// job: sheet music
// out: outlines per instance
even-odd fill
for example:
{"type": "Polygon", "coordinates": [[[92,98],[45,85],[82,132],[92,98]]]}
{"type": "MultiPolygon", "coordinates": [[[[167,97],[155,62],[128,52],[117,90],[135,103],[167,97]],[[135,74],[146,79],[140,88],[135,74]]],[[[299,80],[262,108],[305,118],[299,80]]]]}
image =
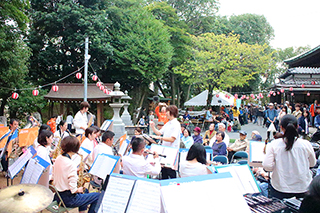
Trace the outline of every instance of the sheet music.
{"type": "Polygon", "coordinates": [[[188,152],[187,150],[184,150],[180,152],[180,157],[179,162],[180,164],[186,161],[186,159],[188,152]]]}
{"type": "Polygon", "coordinates": [[[259,193],[260,191],[253,177],[249,167],[246,165],[240,165],[238,166],[230,166],[220,167],[216,167],[218,172],[219,173],[228,172],[232,173],[231,174],[234,178],[237,184],[236,184],[242,194],[253,193],[259,193]]]}
{"type": "Polygon", "coordinates": [[[234,179],[230,176],[227,178],[219,178],[217,179],[209,177],[217,174],[212,174],[210,175],[205,175],[210,179],[198,181],[197,178],[202,176],[193,177],[186,182],[183,181],[189,178],[183,178],[172,180],[172,183],[161,187],[162,200],[165,210],[163,211],[169,213],[184,212],[234,212],[249,213],[251,212],[243,197],[241,193],[237,188],[234,179]],[[200,194],[204,195],[209,193],[211,198],[207,199],[202,196],[191,196],[196,194],[200,194]],[[230,205],[230,201],[232,201],[232,205],[230,205]],[[180,203],[182,205],[177,205],[180,203]]]}
{"type": "Polygon", "coordinates": [[[122,156],[124,156],[125,153],[130,142],[127,138],[126,141],[125,139],[119,149],[118,153],[122,156]]]}
{"type": "Polygon", "coordinates": [[[103,179],[104,180],[106,179],[107,175],[111,174],[120,157],[116,156],[113,156],[105,154],[99,154],[93,164],[89,172],[89,173],[97,176],[103,179]]]}
{"type": "Polygon", "coordinates": [[[101,204],[99,212],[108,213],[124,213],[126,209],[127,205],[129,199],[131,194],[132,188],[135,182],[135,180],[128,179],[111,176],[110,176],[108,184],[101,204]]]}
{"type": "MultiPolygon", "coordinates": [[[[91,152],[91,151],[82,147],[80,147],[79,151],[77,152],[83,156],[83,161],[85,162],[91,152]]],[[[76,164],[75,165],[79,166],[81,162],[81,158],[80,155],[76,154],[78,155],[73,155],[72,157],[72,161],[76,164]]]]}
{"type": "Polygon", "coordinates": [[[9,174],[11,179],[13,179],[14,175],[15,177],[25,165],[28,161],[36,152],[34,148],[33,147],[29,147],[26,152],[19,157],[8,169],[9,174]]]}
{"type": "Polygon", "coordinates": [[[100,128],[102,130],[107,131],[111,124],[113,120],[105,120],[100,128]]]}
{"type": "MultiPolygon", "coordinates": [[[[155,151],[159,154],[162,154],[167,156],[165,158],[160,156],[160,163],[165,165],[167,167],[173,167],[174,164],[177,157],[177,156],[179,149],[177,148],[164,146],[153,144],[152,144],[150,149],[152,153],[154,151],[155,151]]],[[[150,162],[155,162],[155,161],[152,155],[150,155],[147,157],[147,161],[150,162]]]]}
{"type": "Polygon", "coordinates": [[[22,178],[21,180],[21,184],[37,184],[39,179],[43,172],[45,168],[40,164],[38,162],[36,159],[33,159],[31,158],[26,168],[22,178]]]}
{"type": "Polygon", "coordinates": [[[265,145],[265,143],[263,142],[252,142],[254,141],[250,142],[250,162],[258,162],[262,163],[264,159],[265,155],[263,152],[265,145]]]}
{"type": "Polygon", "coordinates": [[[160,193],[160,186],[159,182],[154,182],[139,180],[137,180],[134,187],[128,207],[126,212],[129,213],[159,213],[160,211],[161,206],[160,193]]]}

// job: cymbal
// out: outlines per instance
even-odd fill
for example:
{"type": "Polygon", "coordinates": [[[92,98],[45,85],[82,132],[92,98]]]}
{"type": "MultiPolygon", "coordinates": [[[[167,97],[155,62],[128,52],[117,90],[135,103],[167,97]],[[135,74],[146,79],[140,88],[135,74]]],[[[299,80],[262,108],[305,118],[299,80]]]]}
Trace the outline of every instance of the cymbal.
{"type": "Polygon", "coordinates": [[[14,185],[0,190],[0,213],[27,213],[38,212],[44,209],[49,206],[53,199],[54,194],[52,193],[50,189],[38,184],[20,184],[18,185],[14,185]]]}

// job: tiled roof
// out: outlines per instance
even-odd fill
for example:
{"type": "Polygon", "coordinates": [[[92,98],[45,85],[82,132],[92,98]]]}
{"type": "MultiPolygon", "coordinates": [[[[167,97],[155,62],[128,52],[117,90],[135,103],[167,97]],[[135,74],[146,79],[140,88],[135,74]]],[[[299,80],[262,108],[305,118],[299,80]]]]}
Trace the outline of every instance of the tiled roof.
{"type": "MultiPolygon", "coordinates": [[[[53,92],[52,88],[48,94],[44,96],[47,99],[53,101],[82,101],[84,97],[84,84],[78,83],[57,83],[58,88],[59,88],[57,92],[53,92]]],[[[111,96],[106,94],[97,87],[96,84],[92,83],[88,84],[87,91],[87,98],[89,102],[96,101],[105,101],[111,97],[111,96]]],[[[108,90],[113,90],[113,84],[111,83],[105,83],[102,85],[107,86],[108,90]]]]}
{"type": "Polygon", "coordinates": [[[314,78],[310,79],[302,78],[291,78],[289,79],[281,80],[282,85],[283,84],[294,85],[301,85],[303,84],[307,86],[308,85],[312,85],[312,81],[316,82],[315,83],[315,84],[320,85],[320,78],[314,78]]]}
{"type": "Polygon", "coordinates": [[[286,71],[287,72],[279,76],[279,78],[285,78],[289,76],[289,75],[296,74],[306,74],[310,75],[313,74],[320,75],[320,68],[306,67],[294,67],[296,68],[291,68],[286,71]]]}
{"type": "Polygon", "coordinates": [[[309,57],[314,54],[315,54],[320,51],[320,45],[316,47],[299,55],[288,59],[284,60],[285,63],[290,65],[291,64],[303,59],[309,57]]]}

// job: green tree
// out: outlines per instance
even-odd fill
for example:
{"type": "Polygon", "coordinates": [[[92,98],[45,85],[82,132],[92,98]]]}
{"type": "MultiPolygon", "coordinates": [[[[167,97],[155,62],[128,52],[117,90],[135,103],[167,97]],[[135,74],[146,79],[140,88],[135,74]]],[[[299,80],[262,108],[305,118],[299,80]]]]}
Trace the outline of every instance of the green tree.
{"type": "Polygon", "coordinates": [[[261,45],[270,43],[274,36],[274,31],[272,27],[268,22],[266,18],[262,15],[252,14],[243,14],[241,15],[233,15],[229,18],[230,30],[232,30],[235,34],[239,34],[240,36],[240,42],[242,42],[250,44],[259,44],[261,45]]]}
{"type": "Polygon", "coordinates": [[[180,20],[177,14],[175,9],[170,6],[165,2],[155,2],[145,7],[150,11],[151,11],[155,18],[161,21],[167,29],[170,35],[170,42],[173,48],[173,54],[171,63],[169,66],[168,70],[161,79],[157,82],[157,86],[161,88],[162,92],[166,97],[166,92],[164,88],[170,89],[169,93],[173,98],[172,104],[176,104],[179,106],[180,98],[180,91],[184,91],[182,90],[183,84],[184,79],[180,76],[175,74],[172,69],[175,67],[180,65],[185,62],[190,55],[191,54],[189,46],[191,45],[191,37],[186,33],[188,27],[184,21],[180,20]],[[174,97],[177,97],[177,104],[176,102],[174,97]],[[167,80],[170,79],[170,81],[167,80]]]}
{"type": "Polygon", "coordinates": [[[0,96],[2,99],[0,107],[0,115],[4,114],[5,105],[7,104],[10,96],[15,88],[18,89],[26,86],[24,81],[26,76],[28,72],[27,65],[27,61],[30,55],[30,51],[26,44],[24,40],[26,31],[26,27],[28,22],[26,11],[28,8],[28,1],[12,0],[14,1],[1,1],[0,4],[0,73],[1,78],[0,79],[0,96]]]}
{"type": "MultiPolygon", "coordinates": [[[[32,21],[29,39],[30,41],[29,45],[32,50],[32,56],[30,62],[30,79],[39,83],[44,83],[53,82],[62,77],[83,66],[84,62],[84,42],[86,37],[89,37],[90,45],[90,49],[89,53],[91,57],[90,61],[95,69],[105,69],[109,57],[112,53],[112,49],[109,43],[110,39],[107,29],[110,23],[107,17],[106,10],[108,5],[108,1],[102,0],[92,0],[88,1],[82,0],[77,1],[69,0],[33,0],[31,3],[31,19],[32,21]]],[[[75,77],[71,77],[65,81],[75,81],[75,77]]]]}
{"type": "MultiPolygon", "coordinates": [[[[257,44],[251,45],[244,43],[240,43],[238,35],[229,34],[228,36],[224,35],[216,35],[212,33],[208,33],[198,36],[192,36],[194,44],[193,47],[193,57],[188,61],[175,69],[176,73],[188,77],[188,83],[199,84],[203,89],[207,89],[211,92],[214,89],[229,89],[233,87],[241,87],[248,83],[249,80],[253,79],[253,75],[264,72],[269,69],[269,66],[272,61],[271,54],[266,54],[267,45],[262,46],[257,44]]],[[[208,105],[211,100],[211,95],[208,100],[208,105]]]]}

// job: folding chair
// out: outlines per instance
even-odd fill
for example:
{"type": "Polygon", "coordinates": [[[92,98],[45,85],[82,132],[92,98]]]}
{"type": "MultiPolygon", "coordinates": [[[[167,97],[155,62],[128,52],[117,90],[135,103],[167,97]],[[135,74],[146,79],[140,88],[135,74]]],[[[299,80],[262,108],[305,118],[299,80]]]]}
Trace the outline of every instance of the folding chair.
{"type": "Polygon", "coordinates": [[[222,155],[219,155],[215,157],[214,156],[213,161],[219,162],[223,164],[228,164],[228,158],[226,156],[222,155]]]}
{"type": "Polygon", "coordinates": [[[240,157],[241,160],[248,159],[248,153],[244,151],[239,151],[237,152],[232,156],[230,164],[231,163],[235,162],[234,161],[234,159],[239,159],[240,157]]]}
{"type": "Polygon", "coordinates": [[[248,164],[248,161],[246,160],[241,160],[237,162],[238,164],[243,165],[248,164]]]}
{"type": "Polygon", "coordinates": [[[71,211],[74,208],[67,208],[64,203],[58,191],[53,185],[49,185],[49,189],[55,194],[57,195],[60,200],[60,202],[58,202],[54,200],[46,209],[47,210],[53,213],[62,213],[71,211]]]}

